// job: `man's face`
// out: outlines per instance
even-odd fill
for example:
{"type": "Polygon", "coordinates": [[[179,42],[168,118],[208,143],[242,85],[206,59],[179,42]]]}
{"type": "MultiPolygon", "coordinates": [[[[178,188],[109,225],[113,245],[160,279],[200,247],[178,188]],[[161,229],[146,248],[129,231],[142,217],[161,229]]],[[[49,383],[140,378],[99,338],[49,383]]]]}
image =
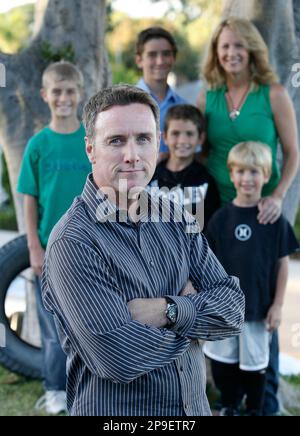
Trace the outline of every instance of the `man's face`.
{"type": "Polygon", "coordinates": [[[41,94],[43,99],[48,105],[51,111],[52,117],[59,118],[68,118],[73,117],[77,115],[77,109],[82,97],[82,93],[81,90],[75,81],[71,80],[66,80],[58,81],[51,77],[49,77],[47,81],[47,87],[41,90],[41,94]]]}
{"type": "Polygon", "coordinates": [[[173,49],[169,41],[163,38],[157,38],[147,41],[144,45],[143,53],[136,56],[136,63],[138,67],[142,69],[145,82],[150,83],[153,81],[167,81],[168,76],[175,62],[175,57],[173,49]]]}
{"type": "Polygon", "coordinates": [[[86,138],[86,148],[88,156],[93,166],[93,174],[96,185],[109,195],[111,187],[115,193],[132,191],[139,192],[148,184],[154,173],[157,159],[159,143],[159,138],[154,116],[149,106],[137,103],[124,106],[115,106],[98,114],[95,125],[95,135],[94,146],[90,144],[88,138],[86,138]]]}

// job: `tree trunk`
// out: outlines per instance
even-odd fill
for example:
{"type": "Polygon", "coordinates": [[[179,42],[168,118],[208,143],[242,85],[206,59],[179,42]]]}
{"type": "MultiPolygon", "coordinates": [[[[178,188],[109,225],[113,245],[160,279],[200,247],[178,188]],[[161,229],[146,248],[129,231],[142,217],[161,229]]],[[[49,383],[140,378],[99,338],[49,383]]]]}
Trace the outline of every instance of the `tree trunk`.
{"type": "Polygon", "coordinates": [[[110,83],[110,77],[106,51],[104,45],[105,23],[105,0],[38,0],[36,6],[36,14],[32,40],[29,47],[17,55],[8,55],[0,54],[0,62],[2,73],[4,65],[6,76],[5,87],[0,89],[1,96],[0,103],[0,142],[3,147],[8,168],[11,185],[15,201],[19,230],[24,232],[24,221],[21,197],[15,191],[20,166],[25,146],[29,138],[49,121],[49,111],[39,95],[42,73],[47,64],[42,54],[42,47],[45,42],[50,44],[52,49],[56,51],[69,45],[73,47],[75,55],[75,62],[83,72],[85,79],[85,95],[87,99],[98,90],[110,83]]]}
{"type": "MultiPolygon", "coordinates": [[[[293,66],[300,61],[300,0],[288,0],[284,1],[280,0],[226,0],[223,13],[223,17],[235,16],[245,18],[251,20],[258,28],[266,42],[270,52],[270,59],[272,64],[279,76],[282,84],[286,87],[293,101],[297,116],[299,132],[300,130],[300,86],[297,87],[294,78],[297,72],[293,71],[293,66]]],[[[284,204],[284,213],[293,225],[300,203],[300,170],[286,197],[284,204]]],[[[282,162],[282,154],[278,159],[282,162]]]]}
{"type": "MultiPolygon", "coordinates": [[[[23,233],[25,229],[22,202],[22,196],[16,193],[17,180],[25,146],[30,137],[49,122],[49,111],[39,94],[42,73],[47,65],[47,61],[43,57],[42,49],[45,43],[49,44],[54,52],[71,45],[75,55],[75,62],[83,73],[85,80],[85,98],[89,97],[110,83],[110,76],[106,51],[104,45],[105,23],[105,0],[38,0],[36,6],[36,13],[32,39],[29,47],[19,54],[11,56],[0,53],[0,143],[3,147],[8,169],[16,209],[19,231],[23,233]]],[[[23,326],[22,337],[34,344],[38,344],[37,330],[37,322],[33,285],[27,287],[26,295],[27,305],[25,320],[23,326]]]]}

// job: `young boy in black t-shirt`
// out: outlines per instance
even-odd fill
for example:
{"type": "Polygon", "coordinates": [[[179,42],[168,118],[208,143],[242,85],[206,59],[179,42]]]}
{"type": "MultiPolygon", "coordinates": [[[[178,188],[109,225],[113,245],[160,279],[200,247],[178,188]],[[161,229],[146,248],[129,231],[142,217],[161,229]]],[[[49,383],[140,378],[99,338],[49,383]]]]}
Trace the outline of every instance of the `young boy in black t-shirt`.
{"type": "Polygon", "coordinates": [[[205,121],[203,115],[196,107],[185,104],[172,106],[168,111],[165,119],[164,134],[164,140],[168,147],[170,154],[168,159],[160,162],[150,183],[149,188],[159,188],[159,194],[167,196],[185,206],[198,220],[202,228],[206,225],[213,214],[220,206],[220,200],[218,191],[214,179],[209,174],[204,166],[195,160],[195,151],[198,145],[204,142],[205,136],[205,121]]]}
{"type": "Polygon", "coordinates": [[[222,370],[218,365],[218,386],[221,391],[222,408],[221,415],[230,416],[237,415],[237,409],[240,398],[240,393],[243,389],[247,396],[247,416],[261,416],[265,385],[265,371],[268,365],[270,336],[280,325],[282,308],[287,284],[289,254],[299,249],[299,244],[289,223],[283,216],[274,224],[262,225],[257,221],[258,207],[263,186],[267,183],[271,175],[272,161],[271,151],[267,145],[255,142],[244,142],[234,147],[228,156],[228,164],[232,181],[237,191],[235,200],[218,211],[210,221],[206,234],[210,246],[228,273],[238,277],[245,295],[246,307],[244,332],[238,337],[205,344],[204,349],[205,354],[214,361],[221,362],[222,370]]]}

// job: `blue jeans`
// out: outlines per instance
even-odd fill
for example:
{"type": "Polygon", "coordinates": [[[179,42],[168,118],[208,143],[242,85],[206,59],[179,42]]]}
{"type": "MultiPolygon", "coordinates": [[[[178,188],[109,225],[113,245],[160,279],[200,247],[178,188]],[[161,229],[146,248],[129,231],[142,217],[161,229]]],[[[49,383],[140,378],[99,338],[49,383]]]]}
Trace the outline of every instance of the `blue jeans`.
{"type": "Polygon", "coordinates": [[[277,414],[279,411],[279,403],[277,398],[277,394],[279,385],[279,344],[278,331],[276,331],[272,334],[272,338],[270,348],[270,359],[266,374],[266,385],[264,401],[263,408],[263,416],[271,416],[277,414]]]}
{"type": "Polygon", "coordinates": [[[43,356],[43,367],[42,371],[43,373],[44,387],[46,391],[51,390],[66,390],[66,356],[62,350],[59,340],[53,316],[45,309],[42,301],[40,279],[36,278],[36,296],[37,310],[41,333],[42,348],[43,356]]]}

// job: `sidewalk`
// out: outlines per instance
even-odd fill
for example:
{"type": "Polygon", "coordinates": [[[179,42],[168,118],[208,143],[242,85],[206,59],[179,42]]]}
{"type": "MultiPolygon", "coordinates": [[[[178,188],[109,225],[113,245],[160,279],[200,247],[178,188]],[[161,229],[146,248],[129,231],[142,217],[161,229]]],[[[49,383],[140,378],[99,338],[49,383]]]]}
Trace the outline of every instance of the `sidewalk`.
{"type": "Polygon", "coordinates": [[[0,247],[11,240],[15,238],[19,234],[16,232],[0,230],[0,247]]]}
{"type": "MultiPolygon", "coordinates": [[[[288,288],[283,313],[283,321],[280,330],[280,343],[282,356],[281,361],[281,368],[284,373],[286,368],[294,367],[299,368],[299,372],[300,374],[300,261],[291,260],[288,288]],[[293,358],[299,359],[298,361],[293,359],[293,358]]],[[[0,247],[7,242],[17,236],[17,232],[9,232],[0,230],[0,247]]]]}

